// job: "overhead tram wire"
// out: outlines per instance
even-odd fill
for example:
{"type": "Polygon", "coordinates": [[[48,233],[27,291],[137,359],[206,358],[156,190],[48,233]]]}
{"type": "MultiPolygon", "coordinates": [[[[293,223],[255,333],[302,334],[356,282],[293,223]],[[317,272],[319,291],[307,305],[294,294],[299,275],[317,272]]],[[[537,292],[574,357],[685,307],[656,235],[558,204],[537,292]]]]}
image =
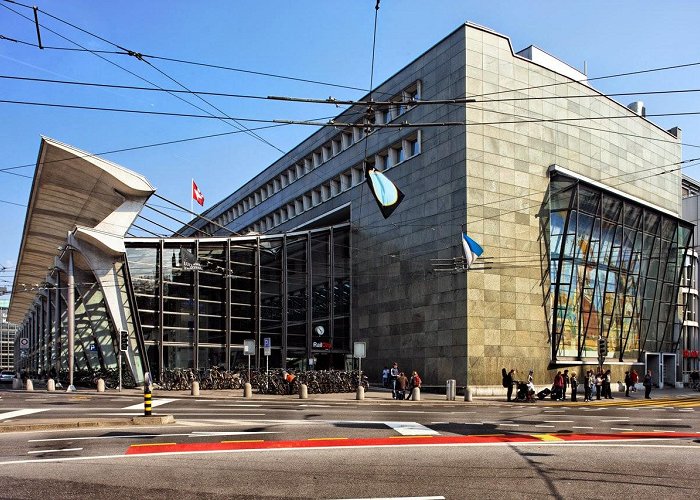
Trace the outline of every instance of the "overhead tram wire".
{"type": "MultiPolygon", "coordinates": [[[[34,24],[39,24],[39,26],[79,47],[84,49],[103,60],[144,81],[155,87],[162,88],[158,85],[91,50],[45,26],[29,18],[5,5],[0,4],[2,6],[34,24]]],[[[41,12],[57,20],[75,28],[118,48],[129,52],[129,54],[139,59],[139,54],[119,46],[95,34],[73,25],[72,24],[46,12],[42,11],[41,12]]],[[[246,133],[281,152],[284,152],[278,148],[249,130],[244,126],[226,121],[227,119],[237,121],[229,117],[218,117],[218,119],[230,126],[246,131],[246,133]]],[[[213,114],[176,94],[170,93],[175,98],[190,105],[203,112],[213,116],[213,114]]],[[[147,63],[162,74],[181,86],[178,82],[170,77],[150,63],[147,63]]],[[[29,8],[29,6],[15,2],[11,0],[2,0],[11,3],[15,3],[24,7],[29,8]]],[[[208,103],[208,104],[221,112],[219,109],[208,103]]],[[[205,100],[199,97],[201,100],[205,100]]]]}
{"type": "Polygon", "coordinates": [[[183,211],[217,227],[226,231],[233,235],[242,236],[237,232],[232,230],[200,214],[198,214],[164,197],[154,192],[153,196],[173,205],[183,211]]]}
{"type": "Polygon", "coordinates": [[[154,237],[161,238],[165,236],[153,232],[140,226],[135,223],[132,223],[132,226],[140,230],[150,234],[154,236],[154,237]]]}
{"type": "MultiPolygon", "coordinates": [[[[153,207],[146,203],[145,207],[166,217],[172,220],[190,228],[194,230],[196,235],[197,232],[203,233],[206,236],[212,237],[213,235],[201,228],[198,228],[187,222],[180,221],[180,220],[160,210],[153,207]]],[[[154,193],[154,195],[164,200],[174,204],[175,203],[154,193]]]]}
{"type": "Polygon", "coordinates": [[[173,230],[165,226],[146,217],[141,214],[140,214],[136,217],[142,219],[169,232],[178,236],[184,237],[184,235],[175,230],[173,230]]]}
{"type": "MultiPolygon", "coordinates": [[[[317,80],[294,77],[278,74],[232,67],[221,65],[206,63],[175,58],[141,53],[141,57],[189,65],[193,65],[197,66],[255,75],[271,78],[287,80],[324,86],[348,89],[364,92],[368,92],[368,89],[317,80]]],[[[49,50],[90,52],[94,52],[107,54],[133,56],[129,51],[103,38],[93,34],[69,22],[55,16],[41,9],[37,10],[45,15],[85,33],[95,37],[120,49],[120,51],[93,50],[85,48],[59,47],[42,45],[43,49],[49,50]]],[[[0,35],[0,39],[4,39],[10,41],[39,48],[39,44],[18,40],[0,35]]],[[[33,10],[33,7],[13,0],[2,0],[2,1],[33,10]]]]}

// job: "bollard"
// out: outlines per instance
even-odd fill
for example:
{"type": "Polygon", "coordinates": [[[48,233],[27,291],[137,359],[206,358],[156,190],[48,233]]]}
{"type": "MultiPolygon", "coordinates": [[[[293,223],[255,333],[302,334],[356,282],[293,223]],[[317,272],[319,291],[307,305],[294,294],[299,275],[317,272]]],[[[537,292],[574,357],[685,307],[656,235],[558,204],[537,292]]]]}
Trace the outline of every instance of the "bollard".
{"type": "Polygon", "coordinates": [[[28,378],[26,382],[25,390],[28,391],[32,391],[34,390],[33,386],[33,382],[32,380],[28,378]]]}
{"type": "Polygon", "coordinates": [[[191,387],[191,395],[194,396],[199,396],[200,394],[200,389],[199,382],[197,381],[193,381],[191,387]]]}
{"type": "Polygon", "coordinates": [[[364,387],[360,385],[361,386],[358,386],[356,393],[356,400],[364,400],[365,398],[365,394],[364,387]]]}
{"type": "Polygon", "coordinates": [[[47,391],[52,392],[56,391],[55,390],[55,381],[51,378],[50,377],[47,381],[47,391]]]}
{"type": "Polygon", "coordinates": [[[144,385],[144,416],[152,416],[152,394],[149,385],[144,385]]]}
{"type": "Polygon", "coordinates": [[[302,399],[308,399],[308,388],[306,384],[301,384],[299,387],[299,398],[302,399]]]}
{"type": "Polygon", "coordinates": [[[12,389],[15,390],[20,390],[23,388],[23,384],[21,379],[19,378],[13,378],[12,389]]]}
{"type": "Polygon", "coordinates": [[[418,387],[414,387],[412,391],[411,398],[414,401],[420,401],[421,399],[420,394],[420,390],[418,387]]]}
{"type": "Polygon", "coordinates": [[[252,385],[249,383],[245,383],[244,386],[244,398],[248,399],[252,399],[252,385]]]}
{"type": "Polygon", "coordinates": [[[98,378],[97,381],[97,391],[98,393],[105,392],[105,383],[103,379],[102,378],[98,378]]]}
{"type": "Polygon", "coordinates": [[[466,402],[472,402],[472,390],[467,387],[465,387],[465,391],[464,400],[466,402]]]}
{"type": "Polygon", "coordinates": [[[449,401],[454,401],[456,397],[456,380],[454,379],[448,379],[446,383],[446,400],[449,401]]]}

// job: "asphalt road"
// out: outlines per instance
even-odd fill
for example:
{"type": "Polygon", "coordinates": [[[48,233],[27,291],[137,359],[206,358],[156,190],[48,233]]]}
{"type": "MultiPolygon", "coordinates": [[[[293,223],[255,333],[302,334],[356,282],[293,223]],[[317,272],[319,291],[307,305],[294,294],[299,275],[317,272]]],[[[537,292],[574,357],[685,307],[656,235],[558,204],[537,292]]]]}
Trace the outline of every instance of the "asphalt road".
{"type": "MultiPolygon", "coordinates": [[[[606,497],[617,495],[653,495],[659,498],[697,497],[700,493],[696,474],[700,467],[700,398],[618,399],[589,405],[562,403],[523,405],[500,403],[356,401],[265,400],[172,398],[155,396],[154,413],[174,414],[177,423],[165,426],[67,430],[44,432],[14,432],[0,434],[0,498],[94,498],[112,496],[119,498],[364,498],[388,497],[467,498],[606,497]]],[[[141,414],[142,397],[133,396],[0,392],[0,422],[63,418],[110,418],[141,414]]]]}

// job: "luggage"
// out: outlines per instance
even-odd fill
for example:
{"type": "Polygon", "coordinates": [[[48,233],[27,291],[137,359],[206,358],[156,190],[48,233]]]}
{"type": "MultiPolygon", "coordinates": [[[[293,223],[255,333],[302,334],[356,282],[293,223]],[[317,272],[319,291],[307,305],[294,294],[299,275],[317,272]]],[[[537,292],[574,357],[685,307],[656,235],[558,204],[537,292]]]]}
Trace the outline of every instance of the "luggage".
{"type": "Polygon", "coordinates": [[[551,390],[547,388],[545,388],[537,394],[538,399],[543,400],[548,396],[551,394],[551,390]]]}

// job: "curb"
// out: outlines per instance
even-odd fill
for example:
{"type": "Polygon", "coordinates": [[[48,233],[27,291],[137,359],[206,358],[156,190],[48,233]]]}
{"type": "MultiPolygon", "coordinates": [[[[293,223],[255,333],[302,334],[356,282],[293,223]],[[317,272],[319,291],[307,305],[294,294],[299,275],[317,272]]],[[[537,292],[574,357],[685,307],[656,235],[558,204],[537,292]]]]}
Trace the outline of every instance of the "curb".
{"type": "Polygon", "coordinates": [[[98,419],[89,419],[65,421],[57,420],[49,422],[0,424],[0,434],[4,433],[34,431],[48,431],[64,429],[93,428],[141,426],[174,424],[176,421],[172,415],[161,415],[159,416],[141,416],[130,418],[98,419]]]}

